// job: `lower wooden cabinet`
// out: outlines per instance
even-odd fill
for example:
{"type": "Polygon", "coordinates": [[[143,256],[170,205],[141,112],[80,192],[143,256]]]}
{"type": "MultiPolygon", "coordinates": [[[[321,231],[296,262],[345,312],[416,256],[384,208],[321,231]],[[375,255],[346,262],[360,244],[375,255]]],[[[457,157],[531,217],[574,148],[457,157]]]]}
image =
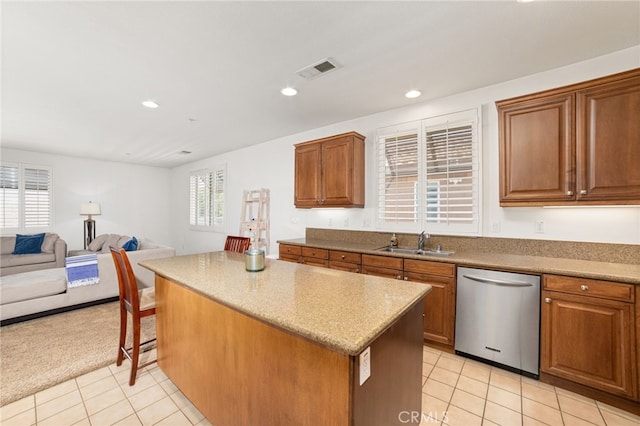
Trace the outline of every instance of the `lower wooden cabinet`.
{"type": "Polygon", "coordinates": [[[432,286],[432,291],[424,298],[424,340],[450,350],[454,349],[455,323],[456,285],[455,272],[455,264],[408,259],[404,260],[404,279],[428,284],[432,286]]]}
{"type": "Polygon", "coordinates": [[[541,372],[613,394],[633,399],[638,399],[638,364],[636,352],[634,313],[634,286],[630,284],[616,283],[551,275],[544,275],[543,280],[541,323],[541,372]]]}
{"type": "Polygon", "coordinates": [[[328,267],[328,255],[329,251],[326,249],[310,247],[285,244],[279,244],[279,259],[292,262],[307,264],[314,266],[324,267],[328,267]]]}
{"type": "Polygon", "coordinates": [[[329,268],[350,272],[357,273],[361,272],[361,254],[359,253],[350,252],[334,250],[329,250],[329,268]]]}
{"type": "Polygon", "coordinates": [[[299,263],[302,255],[302,248],[301,246],[286,244],[279,244],[279,259],[281,260],[299,263]]]}
{"type": "Polygon", "coordinates": [[[379,276],[388,278],[399,279],[399,280],[403,278],[403,259],[401,258],[385,256],[362,254],[362,267],[361,272],[364,274],[379,276]]]}

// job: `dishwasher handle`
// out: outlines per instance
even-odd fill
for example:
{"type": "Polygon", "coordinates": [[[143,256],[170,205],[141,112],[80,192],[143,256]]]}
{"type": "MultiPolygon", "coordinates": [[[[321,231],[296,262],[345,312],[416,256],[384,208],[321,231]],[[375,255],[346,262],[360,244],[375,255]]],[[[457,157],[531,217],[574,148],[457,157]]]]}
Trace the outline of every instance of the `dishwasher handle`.
{"type": "Polygon", "coordinates": [[[529,287],[534,285],[526,282],[518,281],[509,281],[490,278],[479,277],[471,275],[464,274],[463,277],[475,281],[487,284],[492,284],[501,286],[514,287],[529,287]]]}

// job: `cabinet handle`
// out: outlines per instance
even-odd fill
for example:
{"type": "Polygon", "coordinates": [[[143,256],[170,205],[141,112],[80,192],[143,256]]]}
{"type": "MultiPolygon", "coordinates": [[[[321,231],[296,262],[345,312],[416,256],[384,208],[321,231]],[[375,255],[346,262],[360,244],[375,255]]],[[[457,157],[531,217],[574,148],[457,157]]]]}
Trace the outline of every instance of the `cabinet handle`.
{"type": "Polygon", "coordinates": [[[573,196],[574,194],[574,192],[570,190],[568,191],[567,192],[567,196],[573,196]]]}
{"type": "Polygon", "coordinates": [[[358,268],[356,268],[355,271],[355,273],[360,273],[360,269],[358,268]]]}
{"type": "Polygon", "coordinates": [[[401,275],[397,275],[396,278],[396,279],[401,280],[402,278],[402,276],[401,275]]]}
{"type": "Polygon", "coordinates": [[[587,190],[584,189],[580,191],[580,194],[583,195],[587,195],[587,190]]]}
{"type": "Polygon", "coordinates": [[[341,255],[341,259],[344,260],[345,259],[345,255],[341,255]]]}
{"type": "Polygon", "coordinates": [[[408,277],[406,276],[402,279],[404,279],[404,281],[408,281],[408,277]]]}
{"type": "Polygon", "coordinates": [[[549,304],[550,302],[551,304],[551,298],[545,298],[545,303],[549,304]]]}
{"type": "Polygon", "coordinates": [[[580,289],[583,291],[588,291],[589,289],[590,288],[586,285],[581,285],[580,289]]]}
{"type": "Polygon", "coordinates": [[[312,253],[312,256],[315,256],[316,254],[316,253],[314,250],[312,253]]]}

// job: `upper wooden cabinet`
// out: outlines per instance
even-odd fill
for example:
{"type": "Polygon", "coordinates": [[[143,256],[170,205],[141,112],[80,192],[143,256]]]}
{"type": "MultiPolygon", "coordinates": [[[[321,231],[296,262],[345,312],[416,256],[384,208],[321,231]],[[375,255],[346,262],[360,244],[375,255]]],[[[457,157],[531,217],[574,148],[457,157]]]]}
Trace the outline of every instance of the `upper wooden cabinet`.
{"type": "Polygon", "coordinates": [[[640,204],[640,142],[640,68],[630,71],[574,85],[497,102],[499,127],[500,183],[500,206],[619,204],[640,204]]]}
{"type": "Polygon", "coordinates": [[[365,137],[355,132],[351,132],[334,136],[306,142],[295,145],[295,178],[294,205],[299,208],[330,207],[364,207],[364,143],[365,137]]]}

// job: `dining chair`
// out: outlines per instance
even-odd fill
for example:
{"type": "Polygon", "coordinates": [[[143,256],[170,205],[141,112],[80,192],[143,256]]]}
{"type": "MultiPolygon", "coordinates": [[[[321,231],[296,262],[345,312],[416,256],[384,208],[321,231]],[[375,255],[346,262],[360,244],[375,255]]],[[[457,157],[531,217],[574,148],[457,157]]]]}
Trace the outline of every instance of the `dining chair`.
{"type": "Polygon", "coordinates": [[[125,356],[131,361],[131,369],[129,385],[134,386],[138,370],[156,362],[157,358],[139,365],[140,348],[155,341],[155,337],[141,343],[141,319],[155,314],[155,288],[149,288],[139,289],[134,272],[124,249],[118,249],[110,247],[117,273],[119,286],[120,322],[120,331],[117,366],[121,365],[125,356]],[[133,343],[130,348],[126,348],[126,341],[128,314],[132,316],[132,337],[133,343]]]}
{"type": "Polygon", "coordinates": [[[233,236],[227,236],[224,248],[225,251],[231,251],[241,253],[243,253],[250,248],[251,240],[249,237],[233,236]]]}

